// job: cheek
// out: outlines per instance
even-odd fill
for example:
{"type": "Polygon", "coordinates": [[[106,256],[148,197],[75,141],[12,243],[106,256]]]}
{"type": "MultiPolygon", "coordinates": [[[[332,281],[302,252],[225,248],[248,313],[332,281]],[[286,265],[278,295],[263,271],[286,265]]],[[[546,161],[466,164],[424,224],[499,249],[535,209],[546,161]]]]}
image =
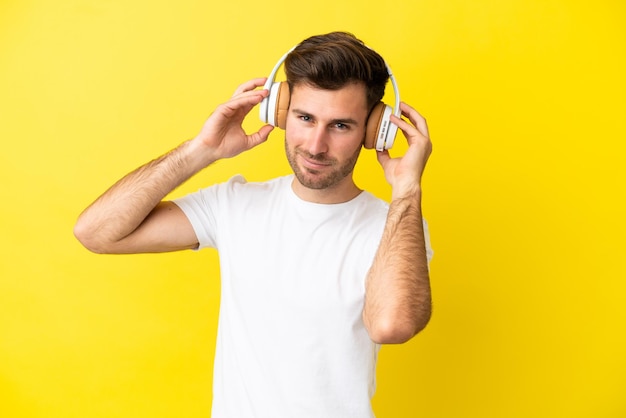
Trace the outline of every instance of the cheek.
{"type": "Polygon", "coordinates": [[[290,123],[290,121],[288,117],[287,119],[284,133],[286,141],[293,142],[294,138],[300,138],[301,136],[300,130],[298,127],[297,120],[296,123],[290,123]]]}
{"type": "Polygon", "coordinates": [[[290,125],[287,125],[284,133],[286,148],[293,150],[300,148],[308,148],[309,143],[311,138],[311,130],[304,126],[302,126],[296,121],[290,125]]]}
{"type": "Polygon", "coordinates": [[[286,129],[284,133],[284,137],[285,149],[289,151],[289,150],[293,150],[296,145],[295,143],[294,145],[294,135],[293,130],[286,129]]]}
{"type": "Polygon", "coordinates": [[[365,138],[365,132],[358,132],[348,138],[343,138],[344,145],[342,151],[346,155],[351,155],[358,151],[362,148],[365,138]]]}

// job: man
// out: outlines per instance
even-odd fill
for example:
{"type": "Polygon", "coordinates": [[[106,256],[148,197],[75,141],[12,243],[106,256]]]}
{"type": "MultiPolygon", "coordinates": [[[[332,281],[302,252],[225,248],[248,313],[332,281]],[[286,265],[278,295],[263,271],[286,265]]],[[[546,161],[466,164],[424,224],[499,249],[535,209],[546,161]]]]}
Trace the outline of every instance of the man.
{"type": "Polygon", "coordinates": [[[425,327],[430,317],[431,305],[427,254],[429,250],[421,212],[421,177],[431,149],[426,122],[412,107],[402,102],[400,111],[410,121],[390,116],[408,142],[408,150],[403,157],[391,158],[387,150],[376,153],[393,192],[390,205],[357,187],[352,173],[364,141],[369,114],[382,97],[389,74],[382,58],[349,33],[332,33],[308,38],[291,52],[285,62],[290,99],[285,121],[285,151],[294,174],[261,183],[248,183],[238,176],[223,184],[215,185],[175,201],[162,201],[174,188],[219,159],[233,157],[265,141],[274,127],[266,125],[249,135],[241,127],[245,116],[269,94],[263,77],[241,84],[229,101],[218,106],[195,138],[122,178],[80,215],[74,234],[88,249],[100,253],[158,252],[211,247],[218,249],[223,280],[214,375],[213,417],[371,417],[376,358],[380,344],[406,342],[425,327]]]}

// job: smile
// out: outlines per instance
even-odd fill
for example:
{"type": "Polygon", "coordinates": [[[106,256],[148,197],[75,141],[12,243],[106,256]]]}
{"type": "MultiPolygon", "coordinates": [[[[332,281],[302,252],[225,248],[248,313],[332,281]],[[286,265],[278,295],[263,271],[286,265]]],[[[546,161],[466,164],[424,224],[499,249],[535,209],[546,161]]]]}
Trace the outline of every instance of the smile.
{"type": "Polygon", "coordinates": [[[303,165],[308,169],[316,170],[323,169],[326,167],[332,166],[333,162],[330,160],[322,159],[318,159],[307,157],[301,154],[299,154],[303,165]]]}

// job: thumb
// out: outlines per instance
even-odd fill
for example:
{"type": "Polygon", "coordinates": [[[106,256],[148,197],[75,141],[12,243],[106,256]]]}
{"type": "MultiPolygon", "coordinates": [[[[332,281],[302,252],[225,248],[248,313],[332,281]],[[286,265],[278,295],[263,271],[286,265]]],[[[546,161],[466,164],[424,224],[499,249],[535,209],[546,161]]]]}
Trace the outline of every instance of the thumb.
{"type": "Polygon", "coordinates": [[[260,144],[264,142],[268,139],[269,135],[273,130],[274,126],[268,124],[262,127],[256,132],[249,136],[250,144],[251,146],[255,146],[260,144]]]}
{"type": "Polygon", "coordinates": [[[386,164],[391,158],[387,149],[382,151],[376,151],[377,159],[380,164],[384,167],[386,164]]]}

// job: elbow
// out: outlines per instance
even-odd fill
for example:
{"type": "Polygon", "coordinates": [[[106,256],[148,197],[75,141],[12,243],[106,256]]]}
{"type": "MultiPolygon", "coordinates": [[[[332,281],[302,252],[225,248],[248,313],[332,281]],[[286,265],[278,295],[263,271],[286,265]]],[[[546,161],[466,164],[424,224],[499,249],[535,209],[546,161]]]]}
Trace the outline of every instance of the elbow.
{"type": "Polygon", "coordinates": [[[86,224],[80,220],[74,225],[73,233],[76,239],[88,250],[94,253],[99,254],[105,254],[109,252],[106,247],[98,238],[96,232],[86,224]]]}
{"type": "Polygon", "coordinates": [[[406,343],[425,328],[430,320],[431,314],[430,309],[424,311],[416,318],[404,318],[398,315],[393,315],[386,318],[380,318],[366,325],[370,338],[374,342],[378,344],[399,344],[406,343]]]}

